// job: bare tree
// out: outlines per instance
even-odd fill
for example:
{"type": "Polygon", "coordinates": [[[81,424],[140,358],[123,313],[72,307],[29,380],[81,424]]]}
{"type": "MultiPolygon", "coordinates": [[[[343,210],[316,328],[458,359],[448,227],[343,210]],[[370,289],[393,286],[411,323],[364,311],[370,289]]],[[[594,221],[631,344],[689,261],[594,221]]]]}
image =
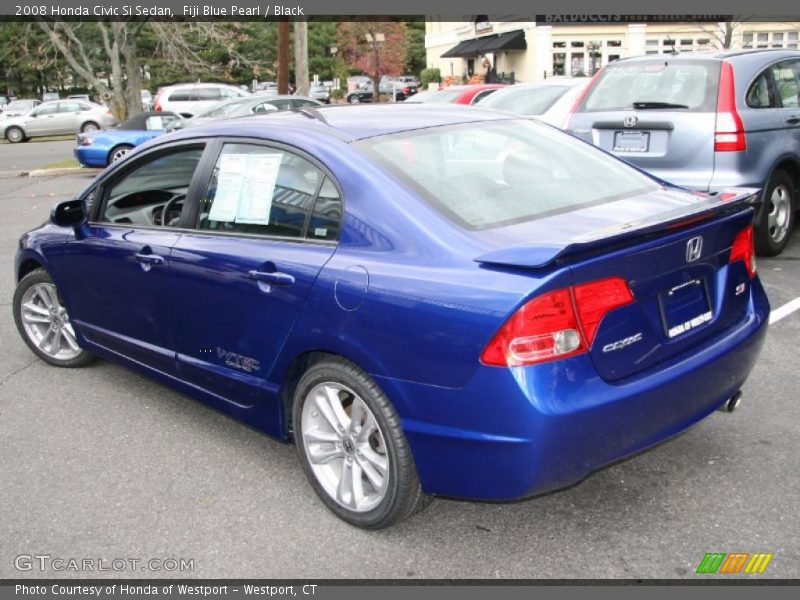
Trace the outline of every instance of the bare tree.
{"type": "Polygon", "coordinates": [[[713,39],[718,49],[728,49],[732,48],[734,37],[741,26],[750,19],[748,17],[735,17],[741,20],[722,22],[712,24],[702,25],[700,27],[703,32],[709,34],[713,39]]]}

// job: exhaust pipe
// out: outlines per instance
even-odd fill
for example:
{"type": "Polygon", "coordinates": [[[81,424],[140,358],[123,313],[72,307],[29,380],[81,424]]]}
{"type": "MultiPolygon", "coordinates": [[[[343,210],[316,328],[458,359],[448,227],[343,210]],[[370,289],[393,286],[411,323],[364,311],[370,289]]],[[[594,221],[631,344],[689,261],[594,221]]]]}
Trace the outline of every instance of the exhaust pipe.
{"type": "Polygon", "coordinates": [[[741,401],[743,395],[741,390],[736,392],[733,396],[720,406],[719,411],[725,413],[730,413],[734,412],[739,405],[741,401]]]}

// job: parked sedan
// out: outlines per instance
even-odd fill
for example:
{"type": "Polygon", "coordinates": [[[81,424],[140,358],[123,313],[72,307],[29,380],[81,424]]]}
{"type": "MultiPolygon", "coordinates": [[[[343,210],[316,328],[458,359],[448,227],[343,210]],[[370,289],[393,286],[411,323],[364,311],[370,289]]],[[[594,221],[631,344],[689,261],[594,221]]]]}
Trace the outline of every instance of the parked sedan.
{"type": "Polygon", "coordinates": [[[534,83],[511,85],[479,101],[482,107],[506,111],[521,115],[534,116],[538,119],[560,128],[564,128],[572,107],[589,82],[591,78],[580,78],[576,79],[552,79],[534,83]]]}
{"type": "Polygon", "coordinates": [[[109,109],[103,106],[91,103],[72,100],[61,100],[43,103],[24,115],[0,120],[0,135],[12,143],[24,142],[33,137],[67,134],[73,134],[77,132],[89,132],[112,126],[118,122],[109,109]]]}
{"type": "Polygon", "coordinates": [[[256,95],[245,98],[235,99],[219,104],[211,109],[199,114],[193,118],[174,122],[169,129],[178,129],[184,127],[195,127],[216,120],[242,117],[263,114],[267,114],[285,110],[304,108],[312,108],[324,106],[319,102],[307,97],[291,95],[256,95]]]}
{"type": "Polygon", "coordinates": [[[488,97],[498,90],[508,86],[501,84],[470,84],[468,85],[455,85],[444,88],[431,94],[422,96],[420,95],[413,96],[406,102],[415,103],[454,104],[462,104],[466,105],[475,104],[488,97]]]}
{"type": "Polygon", "coordinates": [[[104,167],[121,159],[137,146],[149,140],[164,134],[171,123],[182,120],[180,116],[175,113],[163,111],[159,112],[149,111],[135,115],[117,127],[112,129],[77,134],[74,156],[82,166],[93,167],[104,167]]]}
{"type": "Polygon", "coordinates": [[[378,105],[356,108],[339,107],[216,122],[153,140],[100,175],[79,197],[56,205],[51,221],[21,237],[15,267],[14,315],[20,335],[35,355],[54,366],[79,367],[98,356],[129,366],[297,447],[300,464],[321,501],[348,523],[372,529],[389,526],[419,511],[433,495],[499,500],[519,498],[574,484],[594,470],[663,441],[719,409],[733,410],[766,336],[769,307],[753,261],[751,204],[755,190],[740,189],[707,198],[670,186],[581,141],[536,121],[474,107],[378,105]]]}

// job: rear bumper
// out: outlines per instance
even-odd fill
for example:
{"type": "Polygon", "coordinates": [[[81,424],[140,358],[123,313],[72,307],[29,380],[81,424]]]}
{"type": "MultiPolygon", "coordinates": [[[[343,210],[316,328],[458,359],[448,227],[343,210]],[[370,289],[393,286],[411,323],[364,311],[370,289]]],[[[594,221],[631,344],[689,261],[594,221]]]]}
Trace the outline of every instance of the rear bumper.
{"type": "Polygon", "coordinates": [[[612,385],[599,378],[587,355],[532,367],[508,369],[481,366],[468,385],[460,389],[441,388],[380,377],[375,378],[398,407],[425,492],[441,495],[491,500],[512,500],[568,486],[599,468],[658,443],[682,431],[714,411],[743,385],[757,358],[766,335],[769,306],[761,284],[754,285],[746,318],[733,328],[665,365],[612,385]]]}
{"type": "Polygon", "coordinates": [[[108,150],[107,148],[100,148],[96,146],[77,146],[74,150],[74,155],[76,159],[82,166],[93,167],[103,167],[107,166],[108,150]]]}

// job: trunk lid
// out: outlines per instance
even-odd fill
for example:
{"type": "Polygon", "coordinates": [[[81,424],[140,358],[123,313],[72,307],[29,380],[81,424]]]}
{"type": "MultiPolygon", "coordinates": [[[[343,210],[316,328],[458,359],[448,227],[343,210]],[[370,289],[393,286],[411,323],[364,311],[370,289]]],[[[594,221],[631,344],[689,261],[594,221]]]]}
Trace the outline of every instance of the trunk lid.
{"type": "MultiPolygon", "coordinates": [[[[559,217],[576,229],[585,228],[563,243],[519,244],[490,252],[476,259],[481,263],[539,270],[558,265],[569,267],[574,285],[611,277],[621,277],[628,282],[634,302],[613,310],[603,317],[588,353],[600,375],[606,381],[617,381],[646,370],[715,336],[743,318],[746,313],[751,279],[743,262],[729,264],[731,247],[736,236],[751,223],[753,211],[750,205],[757,190],[741,189],[723,193],[677,207],[662,199],[665,210],[635,221],[609,223],[593,229],[587,228],[589,209],[559,217]]],[[[560,229],[552,221],[546,229],[560,229]]]]}
{"type": "Polygon", "coordinates": [[[660,178],[692,189],[708,190],[714,169],[714,137],[716,125],[716,106],[721,62],[710,60],[691,60],[667,56],[651,60],[624,61],[607,67],[588,91],[569,122],[568,131],[660,178]]]}

